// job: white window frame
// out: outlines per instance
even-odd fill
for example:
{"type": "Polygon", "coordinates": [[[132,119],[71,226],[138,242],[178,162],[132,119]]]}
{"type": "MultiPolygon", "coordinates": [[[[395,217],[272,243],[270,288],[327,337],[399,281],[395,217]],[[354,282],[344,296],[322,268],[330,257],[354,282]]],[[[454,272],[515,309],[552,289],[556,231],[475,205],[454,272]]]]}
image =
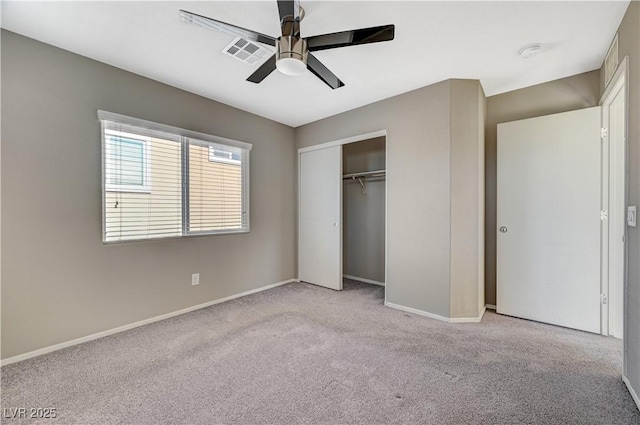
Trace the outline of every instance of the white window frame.
{"type": "MultiPolygon", "coordinates": [[[[108,245],[135,242],[149,242],[170,239],[210,235],[224,235],[250,232],[250,152],[252,148],[252,144],[245,142],[212,135],[127,116],[98,109],[97,114],[102,126],[101,136],[103,149],[101,158],[102,168],[102,236],[103,244],[108,245]],[[105,133],[112,131],[106,128],[106,122],[116,123],[123,126],[135,127],[143,132],[147,129],[151,132],[161,132],[170,136],[169,138],[181,144],[183,155],[182,161],[187,163],[188,170],[188,149],[189,143],[200,141],[213,143],[225,146],[240,148],[246,150],[246,157],[241,161],[230,159],[231,163],[242,165],[242,220],[245,226],[239,229],[229,229],[210,231],[189,231],[188,226],[188,189],[184,191],[184,185],[188,187],[188,183],[182,174],[183,200],[182,235],[159,238],[144,238],[110,241],[106,241],[106,208],[105,193],[110,191],[106,184],[105,155],[105,133]]],[[[145,138],[147,142],[155,137],[129,133],[133,137],[139,141],[145,138]]],[[[145,160],[149,160],[147,148],[145,143],[145,160]]],[[[145,184],[149,182],[147,173],[145,177],[145,184]]],[[[126,130],[119,132],[127,135],[126,130]]],[[[142,189],[135,192],[144,192],[142,189]]],[[[146,170],[150,169],[148,164],[146,170]]]]}
{"type": "Polygon", "coordinates": [[[105,179],[104,186],[106,191],[120,192],[151,193],[151,187],[149,183],[149,178],[150,164],[148,148],[148,143],[151,138],[121,131],[109,130],[105,129],[102,136],[106,135],[125,138],[142,143],[142,154],[143,158],[142,163],[143,168],[142,173],[143,183],[140,185],[130,185],[112,184],[107,182],[111,180],[109,170],[114,170],[117,168],[115,162],[110,154],[110,144],[104,141],[105,157],[105,179]]]}

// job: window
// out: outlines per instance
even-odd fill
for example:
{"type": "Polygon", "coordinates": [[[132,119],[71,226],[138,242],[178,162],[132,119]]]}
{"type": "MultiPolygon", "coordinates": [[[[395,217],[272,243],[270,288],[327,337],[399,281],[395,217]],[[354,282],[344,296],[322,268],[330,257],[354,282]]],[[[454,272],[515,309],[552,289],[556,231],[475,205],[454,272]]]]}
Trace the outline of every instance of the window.
{"type": "Polygon", "coordinates": [[[105,186],[107,190],[116,191],[145,192],[149,191],[148,182],[148,165],[147,144],[148,138],[145,138],[131,134],[111,130],[107,130],[104,135],[105,139],[105,186]]]}
{"type": "Polygon", "coordinates": [[[150,122],[98,110],[98,116],[102,122],[103,210],[103,243],[199,235],[249,232],[249,160],[250,144],[150,122]]]}

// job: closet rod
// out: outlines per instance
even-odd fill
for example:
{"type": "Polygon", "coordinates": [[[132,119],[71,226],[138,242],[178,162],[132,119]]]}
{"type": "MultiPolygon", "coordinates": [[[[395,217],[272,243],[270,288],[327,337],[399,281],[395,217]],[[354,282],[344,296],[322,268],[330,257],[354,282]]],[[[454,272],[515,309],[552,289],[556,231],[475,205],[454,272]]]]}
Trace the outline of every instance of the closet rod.
{"type": "Polygon", "coordinates": [[[342,175],[343,179],[357,178],[364,177],[370,177],[385,176],[386,172],[385,170],[378,170],[374,171],[369,171],[357,173],[346,174],[342,175]]]}

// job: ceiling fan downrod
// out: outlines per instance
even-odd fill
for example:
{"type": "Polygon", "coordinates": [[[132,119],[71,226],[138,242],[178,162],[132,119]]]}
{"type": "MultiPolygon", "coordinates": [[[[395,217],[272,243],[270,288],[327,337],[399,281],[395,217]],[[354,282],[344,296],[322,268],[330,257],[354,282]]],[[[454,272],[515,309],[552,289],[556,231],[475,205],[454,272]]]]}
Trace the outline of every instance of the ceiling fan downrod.
{"type": "Polygon", "coordinates": [[[298,9],[298,16],[288,15],[282,18],[281,25],[282,36],[276,40],[276,66],[279,71],[287,75],[295,76],[304,74],[307,69],[307,61],[309,51],[307,41],[300,37],[300,23],[304,16],[304,11],[300,6],[298,9]]]}

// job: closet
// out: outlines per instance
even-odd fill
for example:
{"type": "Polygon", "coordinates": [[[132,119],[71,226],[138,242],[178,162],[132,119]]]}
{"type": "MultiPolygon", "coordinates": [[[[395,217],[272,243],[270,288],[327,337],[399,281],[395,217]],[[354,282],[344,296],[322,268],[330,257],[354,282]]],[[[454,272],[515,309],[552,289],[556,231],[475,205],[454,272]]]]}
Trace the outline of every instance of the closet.
{"type": "Polygon", "coordinates": [[[299,149],[299,197],[298,216],[299,280],[341,291],[344,277],[364,282],[384,285],[386,256],[385,244],[386,210],[386,131],[299,149]]]}
{"type": "Polygon", "coordinates": [[[343,145],[342,159],[343,165],[343,277],[369,283],[384,285],[385,277],[385,199],[386,185],[385,154],[385,136],[373,139],[343,145]]]}

